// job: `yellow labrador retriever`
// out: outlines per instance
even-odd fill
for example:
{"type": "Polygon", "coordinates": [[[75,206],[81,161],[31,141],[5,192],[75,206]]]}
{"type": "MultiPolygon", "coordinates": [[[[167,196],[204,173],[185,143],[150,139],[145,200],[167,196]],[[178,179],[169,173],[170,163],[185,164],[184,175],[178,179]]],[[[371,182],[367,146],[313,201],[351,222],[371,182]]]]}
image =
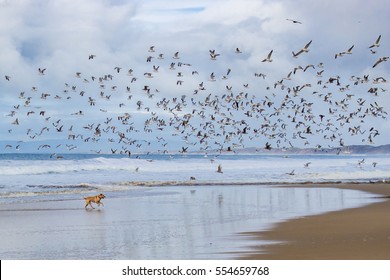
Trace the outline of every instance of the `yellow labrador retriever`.
{"type": "Polygon", "coordinates": [[[96,209],[92,206],[92,202],[97,204],[98,206],[103,205],[104,207],[104,204],[100,201],[105,198],[105,195],[101,193],[101,194],[95,196],[85,197],[84,198],[85,202],[86,202],[85,208],[86,210],[88,205],[89,205],[93,208],[91,209],[96,209]]]}

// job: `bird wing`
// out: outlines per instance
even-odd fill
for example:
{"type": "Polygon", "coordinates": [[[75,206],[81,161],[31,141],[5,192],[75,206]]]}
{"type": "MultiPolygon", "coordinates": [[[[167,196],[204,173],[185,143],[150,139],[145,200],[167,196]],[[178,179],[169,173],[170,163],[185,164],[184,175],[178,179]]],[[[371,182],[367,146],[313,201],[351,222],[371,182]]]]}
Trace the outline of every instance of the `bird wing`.
{"type": "Polygon", "coordinates": [[[311,40],[305,45],[304,49],[308,49],[309,47],[312,42],[312,40],[311,40]]]}
{"type": "Polygon", "coordinates": [[[381,37],[381,35],[379,35],[375,43],[378,44],[379,44],[381,37]]]}
{"type": "Polygon", "coordinates": [[[378,64],[382,62],[382,60],[380,59],[376,61],[375,64],[371,67],[374,68],[378,65],[378,64]]]}
{"type": "Polygon", "coordinates": [[[378,46],[379,43],[381,38],[381,36],[380,34],[374,44],[373,44],[368,48],[374,48],[372,47],[378,46]]]}
{"type": "Polygon", "coordinates": [[[272,54],[273,50],[272,49],[265,59],[262,60],[262,62],[270,61],[271,59],[272,54]]]}
{"type": "Polygon", "coordinates": [[[267,59],[270,59],[273,52],[273,50],[271,50],[267,57],[267,59]]]}
{"type": "Polygon", "coordinates": [[[302,49],[300,50],[296,53],[292,52],[292,53],[294,57],[298,57],[303,51],[302,49]]]}

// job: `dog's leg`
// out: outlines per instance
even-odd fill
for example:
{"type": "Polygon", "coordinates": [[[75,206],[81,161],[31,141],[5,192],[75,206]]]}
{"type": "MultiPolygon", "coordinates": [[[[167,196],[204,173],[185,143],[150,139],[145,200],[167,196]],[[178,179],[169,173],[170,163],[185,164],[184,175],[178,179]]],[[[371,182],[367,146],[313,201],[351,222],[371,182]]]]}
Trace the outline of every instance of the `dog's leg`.
{"type": "Polygon", "coordinates": [[[91,201],[90,201],[86,203],[85,208],[86,210],[87,208],[87,206],[90,205],[93,210],[94,208],[91,203],[91,201]]]}

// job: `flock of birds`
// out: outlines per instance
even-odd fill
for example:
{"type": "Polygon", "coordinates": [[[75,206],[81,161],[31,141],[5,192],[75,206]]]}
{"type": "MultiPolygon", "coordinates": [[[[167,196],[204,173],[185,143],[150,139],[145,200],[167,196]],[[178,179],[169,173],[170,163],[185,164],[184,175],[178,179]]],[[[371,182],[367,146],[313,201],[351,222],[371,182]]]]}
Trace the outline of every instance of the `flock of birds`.
{"type": "MultiPolygon", "coordinates": [[[[92,152],[131,155],[136,152],[183,153],[195,150],[207,153],[212,151],[229,152],[248,146],[256,146],[259,150],[288,149],[298,146],[305,147],[325,148],[323,143],[330,147],[343,147],[348,137],[359,137],[361,142],[373,144],[380,131],[365,119],[387,119],[387,113],[378,100],[387,90],[385,77],[373,77],[369,75],[344,77],[327,72],[326,63],[318,62],[314,64],[300,65],[300,57],[308,53],[313,44],[311,40],[291,54],[297,66],[287,70],[283,77],[271,79],[267,73],[255,72],[244,82],[237,81],[234,69],[226,68],[226,72],[218,73],[222,66],[217,63],[223,55],[215,50],[205,50],[205,55],[211,60],[208,74],[202,74],[198,68],[187,62],[180,51],[174,51],[171,56],[165,53],[157,53],[158,47],[152,46],[145,49],[145,71],[123,66],[113,66],[111,72],[99,75],[77,72],[64,83],[62,91],[48,93],[44,87],[33,86],[16,93],[15,103],[4,115],[10,126],[1,128],[1,134],[14,134],[19,141],[6,144],[4,149],[10,151],[22,151],[26,143],[36,141],[38,150],[55,154],[77,149],[82,145],[89,145],[92,152]],[[61,143],[54,144],[47,139],[59,139],[61,143]]],[[[367,49],[375,58],[371,68],[375,68],[388,60],[388,56],[376,57],[380,48],[381,35],[367,49]]],[[[259,69],[266,63],[273,63],[273,49],[263,59],[259,57],[259,69]]],[[[335,53],[335,60],[352,55],[354,44],[348,50],[335,53]]],[[[44,79],[52,69],[38,68],[36,73],[44,79]]],[[[230,52],[239,59],[245,52],[237,47],[230,52]]],[[[100,55],[91,54],[85,60],[93,65],[100,55]]],[[[5,74],[4,79],[7,84],[19,78],[5,74]]],[[[302,22],[287,19],[297,25],[302,22]]]]}

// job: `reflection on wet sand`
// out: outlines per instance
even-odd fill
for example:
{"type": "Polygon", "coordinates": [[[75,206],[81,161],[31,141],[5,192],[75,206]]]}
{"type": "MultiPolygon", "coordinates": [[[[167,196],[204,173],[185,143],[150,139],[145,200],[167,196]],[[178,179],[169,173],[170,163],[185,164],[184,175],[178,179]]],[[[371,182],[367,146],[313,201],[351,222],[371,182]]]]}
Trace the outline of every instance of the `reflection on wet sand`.
{"type": "Polygon", "coordinates": [[[89,211],[85,211],[83,201],[75,197],[72,199],[3,205],[0,206],[0,217],[2,222],[0,246],[1,256],[5,259],[215,259],[236,258],[239,252],[248,249],[256,241],[236,234],[242,232],[260,230],[269,228],[275,223],[287,219],[365,205],[373,201],[367,193],[349,190],[314,188],[275,187],[257,186],[207,186],[192,188],[180,186],[142,188],[130,191],[106,193],[105,206],[89,211]]]}

